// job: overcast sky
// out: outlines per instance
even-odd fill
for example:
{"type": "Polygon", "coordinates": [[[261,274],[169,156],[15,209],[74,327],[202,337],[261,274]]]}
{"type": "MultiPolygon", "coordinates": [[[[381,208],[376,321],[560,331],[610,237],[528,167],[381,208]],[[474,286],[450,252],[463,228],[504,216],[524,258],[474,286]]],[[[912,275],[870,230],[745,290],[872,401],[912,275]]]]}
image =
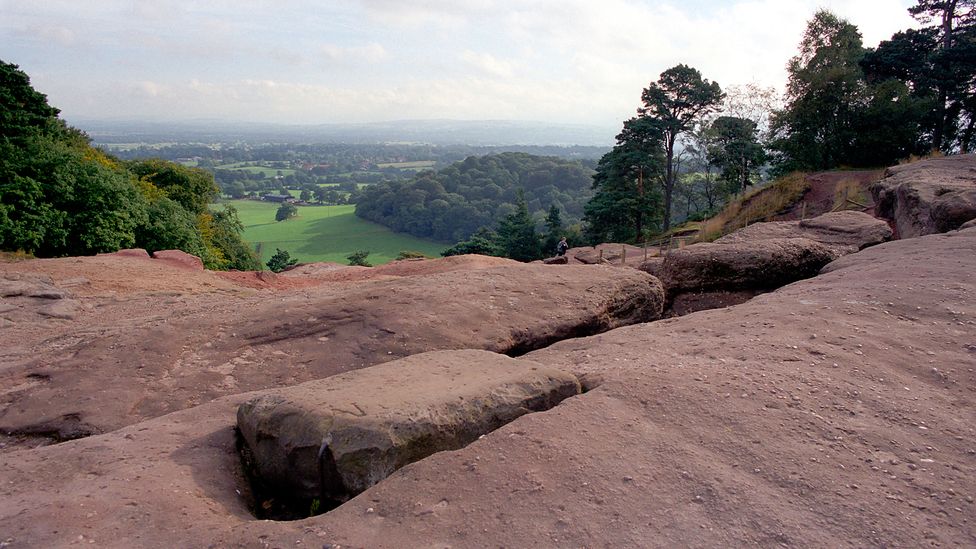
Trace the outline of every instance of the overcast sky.
{"type": "Polygon", "coordinates": [[[339,1],[283,0],[0,0],[0,60],[20,65],[65,118],[180,120],[200,118],[289,123],[363,122],[408,119],[514,119],[613,125],[633,115],[644,87],[666,69],[678,63],[689,64],[724,87],[752,82],[783,88],[786,62],[795,52],[806,22],[818,7],[826,7],[857,25],[869,47],[914,24],[906,10],[911,0],[357,0],[339,1]]]}

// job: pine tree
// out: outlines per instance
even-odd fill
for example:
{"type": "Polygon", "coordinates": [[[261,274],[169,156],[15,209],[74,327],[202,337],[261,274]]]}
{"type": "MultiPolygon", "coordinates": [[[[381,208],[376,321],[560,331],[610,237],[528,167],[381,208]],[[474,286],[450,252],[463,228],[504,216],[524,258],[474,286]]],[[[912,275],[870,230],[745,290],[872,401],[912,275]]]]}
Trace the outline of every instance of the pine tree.
{"type": "Polygon", "coordinates": [[[523,189],[518,188],[516,198],[516,210],[501,221],[498,229],[499,243],[504,256],[516,260],[526,262],[541,258],[541,244],[535,228],[535,223],[529,213],[523,189]]]}

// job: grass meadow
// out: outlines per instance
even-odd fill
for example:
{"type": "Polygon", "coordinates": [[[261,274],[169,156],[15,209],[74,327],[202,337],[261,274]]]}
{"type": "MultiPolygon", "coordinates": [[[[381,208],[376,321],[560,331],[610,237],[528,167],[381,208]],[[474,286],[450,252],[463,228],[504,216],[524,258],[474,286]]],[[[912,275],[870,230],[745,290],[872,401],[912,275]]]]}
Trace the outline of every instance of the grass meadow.
{"type": "Polygon", "coordinates": [[[324,261],[348,264],[347,256],[359,250],[368,250],[370,254],[366,260],[375,265],[391,261],[403,250],[417,251],[436,257],[450,245],[392,232],[384,226],[361,219],[354,215],[355,205],[331,206],[298,206],[299,216],[283,222],[275,222],[275,214],[279,205],[274,203],[248,200],[227,200],[220,203],[235,206],[245,229],[243,238],[251,244],[259,248],[262,265],[275,253],[276,247],[286,251],[302,263],[324,261]]]}

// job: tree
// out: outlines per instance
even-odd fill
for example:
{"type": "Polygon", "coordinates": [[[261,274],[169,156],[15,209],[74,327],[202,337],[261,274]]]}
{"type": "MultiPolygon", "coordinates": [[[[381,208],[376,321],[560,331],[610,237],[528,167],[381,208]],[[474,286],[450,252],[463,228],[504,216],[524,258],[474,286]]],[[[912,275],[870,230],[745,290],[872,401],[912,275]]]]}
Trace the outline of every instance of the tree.
{"type": "Polygon", "coordinates": [[[854,25],[825,10],[819,10],[808,23],[797,55],[789,61],[785,109],[774,114],[771,127],[772,147],[779,155],[776,159],[778,171],[782,172],[800,169],[820,170],[834,168],[845,161],[853,147],[857,131],[857,110],[864,100],[865,88],[859,63],[864,54],[860,34],[854,25]]]}
{"type": "Polygon", "coordinates": [[[20,70],[17,65],[0,61],[0,138],[19,140],[30,134],[49,132],[58,128],[57,117],[59,113],[58,109],[49,106],[45,95],[34,90],[27,74],[20,70]]]}
{"type": "Polygon", "coordinates": [[[177,163],[158,159],[140,161],[134,161],[127,163],[127,168],[142,180],[148,182],[164,192],[166,196],[180,204],[190,213],[199,214],[207,211],[210,203],[218,197],[219,191],[212,174],[202,169],[184,166],[177,163]]]}
{"type": "Polygon", "coordinates": [[[716,119],[706,131],[711,134],[712,138],[708,151],[711,162],[720,168],[730,194],[741,192],[751,185],[753,176],[766,160],[765,151],[758,141],[757,124],[749,119],[727,116],[723,116],[716,119]]]}
{"type": "Polygon", "coordinates": [[[660,190],[652,183],[662,173],[664,164],[662,123],[648,117],[636,117],[624,122],[623,129],[616,139],[618,144],[600,159],[593,179],[594,197],[585,205],[586,237],[593,243],[612,241],[634,241],[643,237],[646,224],[662,220],[660,190]]]}
{"type": "Polygon", "coordinates": [[[275,221],[284,221],[289,219],[298,215],[298,208],[294,205],[290,203],[285,202],[277,209],[275,217],[275,221]]]}
{"type": "Polygon", "coordinates": [[[526,262],[541,258],[541,248],[534,221],[529,213],[524,192],[519,187],[516,197],[515,211],[502,219],[497,230],[499,246],[504,256],[519,261],[526,262]]]}
{"type": "MultiPolygon", "coordinates": [[[[704,211],[710,214],[716,210],[720,199],[718,186],[715,171],[717,167],[708,150],[715,145],[715,138],[709,130],[710,124],[703,123],[694,131],[689,133],[684,144],[686,150],[695,166],[691,173],[686,174],[685,182],[686,190],[690,195],[699,194],[705,202],[704,211]]],[[[689,196],[689,206],[693,199],[689,196]]],[[[688,216],[692,215],[689,207],[688,216]]]]}
{"type": "Polygon", "coordinates": [[[367,258],[370,253],[369,251],[359,250],[347,256],[347,260],[349,261],[348,265],[354,266],[373,267],[367,260],[367,258]]]}
{"type": "Polygon", "coordinates": [[[752,82],[741,86],[733,86],[725,90],[725,99],[721,110],[725,115],[752,120],[756,123],[760,143],[766,141],[771,117],[774,112],[782,108],[781,102],[775,87],[764,87],[757,83],[752,82]]]}
{"type": "Polygon", "coordinates": [[[937,40],[937,47],[933,54],[933,73],[937,95],[935,103],[932,145],[935,150],[949,151],[952,147],[954,138],[959,137],[959,147],[968,152],[973,133],[973,127],[976,122],[973,79],[976,70],[976,0],[917,0],[916,5],[909,8],[909,13],[923,24],[927,24],[937,40]],[[956,135],[962,125],[962,135],[956,135]],[[961,124],[963,118],[968,119],[961,124]]]}
{"type": "Polygon", "coordinates": [[[544,255],[550,254],[555,249],[559,239],[563,236],[564,228],[559,208],[555,204],[551,204],[544,222],[546,229],[545,239],[542,245],[544,255]]]}
{"type": "Polygon", "coordinates": [[[664,195],[664,216],[662,229],[666,231],[670,226],[670,220],[674,187],[677,180],[677,171],[674,164],[675,144],[682,134],[692,129],[705,116],[714,110],[723,98],[720,86],[716,83],[703,79],[699,71],[682,63],[663,72],[657,82],[653,82],[643,90],[642,97],[643,107],[638,110],[640,116],[655,120],[659,123],[663,138],[665,168],[662,180],[664,195]]]}
{"type": "Polygon", "coordinates": [[[298,261],[297,258],[291,258],[289,252],[276,248],[276,252],[269,260],[266,264],[269,270],[276,273],[282,272],[288,267],[295,265],[298,261]]]}
{"type": "Polygon", "coordinates": [[[497,233],[485,227],[481,227],[466,240],[458,243],[440,253],[443,257],[447,257],[456,255],[477,254],[491,256],[502,256],[502,251],[499,246],[498,242],[499,238],[497,233]]]}
{"type": "Polygon", "coordinates": [[[312,196],[312,194],[310,190],[306,188],[303,188],[300,193],[299,197],[301,201],[306,202],[310,200],[312,196]]]}

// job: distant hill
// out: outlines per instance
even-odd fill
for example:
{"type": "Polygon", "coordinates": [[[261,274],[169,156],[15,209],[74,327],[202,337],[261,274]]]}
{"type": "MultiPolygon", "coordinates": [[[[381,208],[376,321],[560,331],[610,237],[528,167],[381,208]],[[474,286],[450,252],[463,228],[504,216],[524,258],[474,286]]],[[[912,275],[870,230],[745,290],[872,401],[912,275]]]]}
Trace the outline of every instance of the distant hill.
{"type": "Polygon", "coordinates": [[[164,122],[78,119],[70,121],[84,130],[98,143],[148,142],[153,143],[179,141],[218,142],[238,141],[259,143],[272,142],[306,143],[311,142],[360,143],[424,143],[438,145],[453,145],[497,146],[508,145],[610,146],[614,143],[615,128],[588,125],[509,120],[468,121],[454,120],[408,120],[355,124],[294,125],[234,122],[213,120],[168,121],[164,122]]]}

